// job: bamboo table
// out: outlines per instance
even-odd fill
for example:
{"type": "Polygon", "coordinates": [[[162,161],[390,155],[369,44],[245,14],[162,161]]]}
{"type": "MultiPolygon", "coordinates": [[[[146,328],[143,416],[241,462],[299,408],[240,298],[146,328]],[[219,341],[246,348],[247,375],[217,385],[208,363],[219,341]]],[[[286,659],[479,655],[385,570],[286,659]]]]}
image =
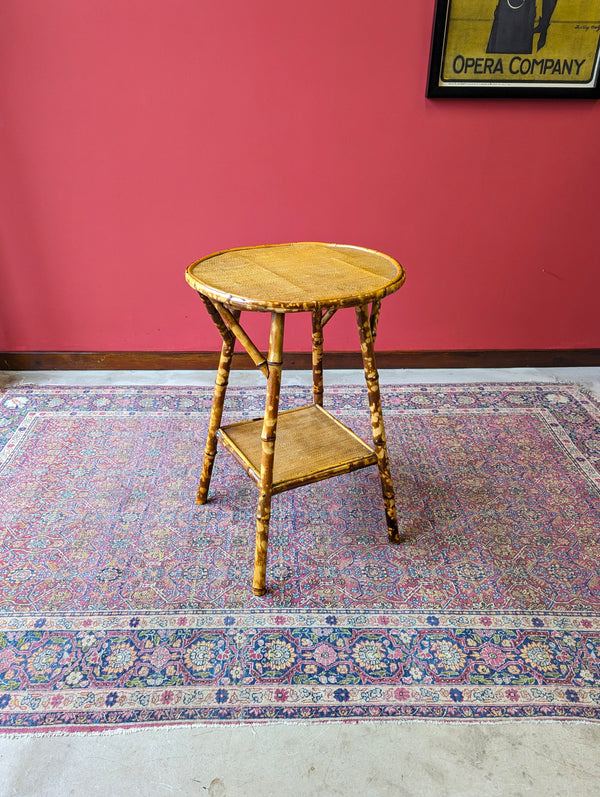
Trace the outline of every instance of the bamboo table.
{"type": "Polygon", "coordinates": [[[391,257],[369,249],[343,245],[315,243],[294,243],[227,250],[208,256],[190,265],[185,273],[188,284],[198,292],[223,339],[197,501],[206,504],[218,439],[259,487],[253,590],[256,595],[265,594],[269,522],[272,495],[327,478],[377,464],[379,468],[389,541],[397,544],[405,538],[399,532],[382,415],[378,377],[373,346],[382,298],[399,289],[406,278],[402,267],[391,257]],[[372,448],[323,408],[323,328],[338,309],[355,307],[369,400],[373,437],[372,448]],[[312,312],[313,404],[278,413],[281,378],[285,313],[312,312]],[[267,378],[265,413],[261,419],[221,426],[224,401],[236,338],[267,378]],[[271,312],[268,357],[263,356],[240,325],[240,311],[271,312]]]}

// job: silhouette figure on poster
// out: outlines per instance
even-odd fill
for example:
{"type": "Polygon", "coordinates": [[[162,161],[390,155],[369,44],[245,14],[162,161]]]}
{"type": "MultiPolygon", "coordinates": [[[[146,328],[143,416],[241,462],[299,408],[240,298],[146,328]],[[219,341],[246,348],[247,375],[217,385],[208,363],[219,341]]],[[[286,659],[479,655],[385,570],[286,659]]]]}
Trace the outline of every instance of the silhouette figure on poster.
{"type": "Polygon", "coordinates": [[[487,47],[487,53],[502,53],[531,54],[533,50],[534,34],[539,34],[537,45],[538,52],[545,44],[549,25],[558,0],[542,0],[542,5],[540,18],[536,27],[536,0],[498,0],[487,47]]]}

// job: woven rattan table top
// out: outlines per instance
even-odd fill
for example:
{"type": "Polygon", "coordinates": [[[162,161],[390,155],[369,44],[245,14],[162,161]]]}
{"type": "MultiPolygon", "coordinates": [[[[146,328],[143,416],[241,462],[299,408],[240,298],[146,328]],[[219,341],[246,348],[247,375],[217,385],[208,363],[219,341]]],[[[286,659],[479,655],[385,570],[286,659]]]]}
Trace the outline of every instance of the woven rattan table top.
{"type": "Polygon", "coordinates": [[[405,278],[404,270],[392,257],[376,251],[354,246],[318,243],[290,243],[228,250],[207,256],[189,266],[186,272],[186,280],[194,289],[211,299],[235,308],[262,311],[293,312],[309,311],[317,307],[328,308],[349,307],[378,300],[400,288],[405,278]]]}

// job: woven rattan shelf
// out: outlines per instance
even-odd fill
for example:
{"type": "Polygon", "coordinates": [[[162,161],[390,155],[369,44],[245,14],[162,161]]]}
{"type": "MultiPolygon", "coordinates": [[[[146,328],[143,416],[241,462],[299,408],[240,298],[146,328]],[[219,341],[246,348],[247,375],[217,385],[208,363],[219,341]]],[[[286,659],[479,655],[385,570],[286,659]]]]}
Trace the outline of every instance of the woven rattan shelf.
{"type": "Polygon", "coordinates": [[[197,502],[206,504],[218,439],[258,485],[259,493],[256,521],[256,538],[253,592],[262,596],[266,591],[267,553],[272,494],[376,464],[379,471],[389,541],[397,544],[404,539],[398,528],[393,487],[387,452],[373,342],[376,334],[382,299],[399,289],[405,280],[404,270],[392,257],[373,250],[339,244],[293,243],[226,250],[203,258],[190,265],[185,273],[188,284],[197,291],[223,340],[216,381],[197,502]],[[372,448],[323,409],[323,327],[340,308],[355,307],[369,401],[373,442],[372,448]],[[284,321],[287,313],[311,312],[312,320],[313,405],[278,413],[283,357],[284,321]],[[220,425],[236,339],[267,378],[264,418],[224,426],[220,425]],[[264,355],[244,330],[239,318],[242,311],[270,312],[271,318],[268,355],[264,355]]]}
{"type": "MultiPolygon", "coordinates": [[[[272,494],[278,493],[378,463],[373,449],[365,443],[351,430],[317,404],[281,412],[278,416],[277,441],[273,467],[272,494]]],[[[260,484],[262,448],[261,434],[263,425],[263,418],[223,426],[216,435],[256,483],[260,484]]]]}

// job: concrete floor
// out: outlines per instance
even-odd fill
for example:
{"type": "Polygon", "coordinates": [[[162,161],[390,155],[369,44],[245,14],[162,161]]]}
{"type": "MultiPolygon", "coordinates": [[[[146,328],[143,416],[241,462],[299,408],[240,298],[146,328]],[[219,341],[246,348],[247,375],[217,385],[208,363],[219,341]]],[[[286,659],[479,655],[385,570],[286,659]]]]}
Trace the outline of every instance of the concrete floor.
{"type": "MultiPolygon", "coordinates": [[[[414,722],[302,724],[180,728],[109,735],[0,738],[0,796],[57,795],[208,795],[212,797],[335,795],[534,795],[600,795],[600,724],[543,722],[520,722],[477,724],[443,724],[414,722]]],[[[578,382],[600,398],[600,368],[525,369],[381,372],[381,383],[410,383],[515,381],[578,382]]],[[[208,372],[0,372],[0,386],[24,384],[211,384],[215,374],[208,372]]],[[[362,383],[362,372],[334,371],[326,374],[326,383],[362,383]]],[[[254,371],[233,373],[231,384],[260,384],[254,371]]],[[[310,384],[310,375],[305,372],[286,373],[284,384],[310,384]]]]}

